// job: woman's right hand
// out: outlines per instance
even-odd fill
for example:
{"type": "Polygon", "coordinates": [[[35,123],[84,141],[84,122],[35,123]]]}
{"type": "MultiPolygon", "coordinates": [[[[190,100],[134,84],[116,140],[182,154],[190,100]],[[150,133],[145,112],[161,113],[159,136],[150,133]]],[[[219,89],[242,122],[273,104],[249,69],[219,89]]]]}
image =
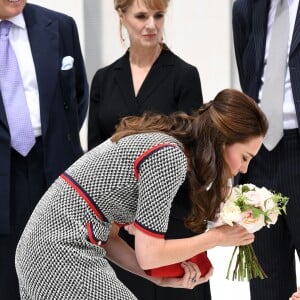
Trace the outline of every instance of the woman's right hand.
{"type": "Polygon", "coordinates": [[[196,263],[188,262],[183,262],[181,265],[184,270],[184,274],[183,276],[179,278],[165,277],[148,277],[149,280],[158,285],[164,287],[180,288],[191,289],[200,284],[207,282],[213,274],[213,268],[210,269],[208,273],[201,277],[201,273],[199,268],[196,263]]]}
{"type": "Polygon", "coordinates": [[[300,299],[300,288],[299,286],[297,292],[293,293],[293,294],[289,299],[289,300],[293,300],[300,299]]]}
{"type": "Polygon", "coordinates": [[[218,227],[216,227],[209,230],[214,232],[216,235],[217,245],[220,246],[238,246],[247,245],[253,243],[255,237],[253,233],[249,233],[245,228],[240,225],[232,225],[234,226],[227,225],[223,225],[218,227]]]}

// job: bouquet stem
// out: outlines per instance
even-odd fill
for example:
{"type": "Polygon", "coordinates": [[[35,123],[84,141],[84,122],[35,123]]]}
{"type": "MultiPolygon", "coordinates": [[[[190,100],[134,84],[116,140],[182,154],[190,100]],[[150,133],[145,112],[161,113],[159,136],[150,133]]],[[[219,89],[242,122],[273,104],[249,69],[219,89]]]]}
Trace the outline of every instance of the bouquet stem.
{"type": "Polygon", "coordinates": [[[252,244],[244,246],[236,246],[234,249],[229,265],[227,272],[226,279],[229,279],[230,275],[230,270],[232,265],[233,259],[238,249],[238,254],[237,254],[235,267],[232,274],[232,279],[233,281],[237,279],[238,281],[242,281],[245,279],[250,280],[257,277],[263,279],[268,278],[266,274],[259,263],[254,251],[252,244]]]}

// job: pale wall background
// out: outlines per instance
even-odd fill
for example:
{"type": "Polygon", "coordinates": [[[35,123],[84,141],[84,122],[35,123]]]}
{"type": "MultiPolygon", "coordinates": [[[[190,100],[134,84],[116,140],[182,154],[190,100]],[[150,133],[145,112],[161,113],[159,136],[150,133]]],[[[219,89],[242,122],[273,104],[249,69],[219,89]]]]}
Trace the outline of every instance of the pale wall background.
{"type": "MultiPolygon", "coordinates": [[[[230,87],[239,89],[232,47],[231,24],[231,12],[232,0],[187,0],[173,0],[168,11],[164,39],[172,51],[188,62],[194,65],[198,68],[201,78],[203,93],[205,101],[211,100],[219,90],[230,87]]],[[[44,6],[67,14],[73,17],[77,24],[88,75],[90,82],[96,70],[112,62],[123,54],[126,49],[120,44],[119,34],[118,19],[113,7],[113,0],[29,0],[28,2],[44,6]]],[[[209,256],[215,267],[214,275],[211,280],[212,300],[222,299],[239,300],[246,300],[250,299],[247,282],[232,282],[225,279],[227,266],[233,249],[220,247],[209,252],[209,256]]],[[[82,143],[86,149],[86,124],[81,132],[82,143]]],[[[300,284],[300,277],[297,282],[300,284]]]]}

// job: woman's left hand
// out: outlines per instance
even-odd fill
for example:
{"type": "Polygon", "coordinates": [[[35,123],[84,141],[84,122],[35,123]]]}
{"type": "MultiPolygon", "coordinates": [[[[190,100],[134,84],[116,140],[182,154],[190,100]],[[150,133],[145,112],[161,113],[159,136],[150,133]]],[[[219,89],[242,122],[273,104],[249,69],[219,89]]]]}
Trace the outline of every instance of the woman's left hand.
{"type": "Polygon", "coordinates": [[[124,229],[131,235],[135,235],[136,228],[135,227],[133,223],[131,223],[129,224],[124,226],[124,229]]]}
{"type": "Polygon", "coordinates": [[[185,272],[184,276],[179,278],[163,277],[156,278],[152,277],[151,281],[152,281],[158,285],[165,287],[181,288],[192,289],[196,286],[203,283],[207,282],[209,279],[213,274],[213,268],[210,269],[210,270],[205,276],[201,277],[201,273],[197,265],[197,264],[190,262],[183,262],[182,264],[182,268],[183,268],[185,272]]]}
{"type": "Polygon", "coordinates": [[[297,292],[296,292],[288,299],[291,300],[295,300],[300,299],[300,288],[299,286],[297,292]]]}

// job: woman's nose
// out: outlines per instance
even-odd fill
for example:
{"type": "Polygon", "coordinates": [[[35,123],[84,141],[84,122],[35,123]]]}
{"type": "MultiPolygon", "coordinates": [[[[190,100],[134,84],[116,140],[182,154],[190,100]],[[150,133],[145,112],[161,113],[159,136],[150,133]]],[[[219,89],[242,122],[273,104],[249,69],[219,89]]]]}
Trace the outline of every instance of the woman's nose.
{"type": "Polygon", "coordinates": [[[239,170],[239,172],[244,174],[245,173],[247,172],[248,167],[248,163],[244,164],[242,164],[239,170]]]}
{"type": "Polygon", "coordinates": [[[152,16],[148,18],[146,26],[148,27],[146,28],[154,28],[155,26],[155,21],[154,16],[153,18],[152,16]]]}

